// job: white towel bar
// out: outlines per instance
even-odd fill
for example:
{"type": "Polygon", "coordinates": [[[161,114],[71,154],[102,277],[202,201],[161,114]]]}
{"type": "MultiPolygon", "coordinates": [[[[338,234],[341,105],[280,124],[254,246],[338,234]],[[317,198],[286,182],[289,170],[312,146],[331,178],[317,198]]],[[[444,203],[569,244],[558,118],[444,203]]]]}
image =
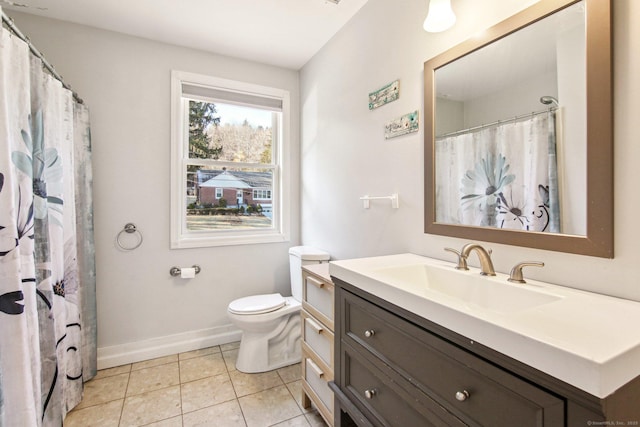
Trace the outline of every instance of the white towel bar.
{"type": "Polygon", "coordinates": [[[370,209],[370,200],[390,200],[392,208],[397,209],[399,208],[399,200],[398,195],[399,194],[395,193],[389,196],[373,196],[365,195],[359,199],[363,201],[363,207],[366,209],[370,209]]]}

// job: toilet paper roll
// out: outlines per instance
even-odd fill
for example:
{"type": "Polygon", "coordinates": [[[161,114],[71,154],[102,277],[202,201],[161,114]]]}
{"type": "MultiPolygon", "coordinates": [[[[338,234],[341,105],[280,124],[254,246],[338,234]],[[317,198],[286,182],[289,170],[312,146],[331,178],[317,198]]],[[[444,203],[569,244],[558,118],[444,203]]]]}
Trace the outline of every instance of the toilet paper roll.
{"type": "Polygon", "coordinates": [[[180,273],[181,278],[195,278],[196,273],[196,269],[192,267],[187,268],[183,267],[181,269],[181,275],[180,273]]]}

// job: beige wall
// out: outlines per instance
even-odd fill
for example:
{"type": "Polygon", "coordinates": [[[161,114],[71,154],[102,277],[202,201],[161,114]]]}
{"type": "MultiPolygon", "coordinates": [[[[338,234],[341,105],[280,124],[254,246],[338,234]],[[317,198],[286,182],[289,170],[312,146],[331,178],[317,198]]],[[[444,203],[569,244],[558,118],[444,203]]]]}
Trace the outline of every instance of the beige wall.
{"type": "MultiPolygon", "coordinates": [[[[301,70],[302,176],[302,240],[306,244],[322,247],[338,258],[345,258],[404,252],[412,252],[442,259],[453,260],[443,247],[460,248],[466,240],[423,234],[423,62],[531,4],[532,0],[452,0],[458,20],[455,27],[443,33],[429,34],[422,30],[426,2],[410,0],[369,0],[354,18],[301,70]],[[420,132],[388,140],[384,140],[384,123],[416,109],[421,111],[420,132]],[[367,93],[400,78],[400,99],[373,111],[368,110],[367,93]],[[363,195],[388,195],[397,192],[400,196],[400,209],[392,210],[388,203],[373,203],[371,209],[365,210],[358,198],[363,195]]],[[[634,121],[640,111],[640,48],[640,2],[633,0],[614,0],[615,197],[615,260],[604,259],[494,244],[490,243],[497,271],[508,272],[515,263],[526,260],[538,260],[547,263],[543,269],[528,269],[525,274],[533,278],[640,301],[640,231],[636,213],[640,208],[640,193],[637,189],[640,158],[639,132],[634,121]]]]}

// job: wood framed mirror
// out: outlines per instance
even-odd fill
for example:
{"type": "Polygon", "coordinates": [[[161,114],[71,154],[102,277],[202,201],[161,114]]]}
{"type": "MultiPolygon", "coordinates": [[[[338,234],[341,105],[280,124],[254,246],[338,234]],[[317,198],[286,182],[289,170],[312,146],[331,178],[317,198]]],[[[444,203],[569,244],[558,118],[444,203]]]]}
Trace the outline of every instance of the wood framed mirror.
{"type": "Polygon", "coordinates": [[[425,233],[586,255],[613,258],[613,138],[611,1],[607,0],[543,0],[424,63],[425,145],[425,233]]]}

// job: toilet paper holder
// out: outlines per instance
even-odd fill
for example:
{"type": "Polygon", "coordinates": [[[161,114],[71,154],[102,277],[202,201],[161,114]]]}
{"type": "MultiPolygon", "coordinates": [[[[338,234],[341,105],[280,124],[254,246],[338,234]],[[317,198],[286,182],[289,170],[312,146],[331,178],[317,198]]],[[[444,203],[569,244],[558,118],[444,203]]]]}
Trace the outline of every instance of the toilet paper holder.
{"type": "MultiPolygon", "coordinates": [[[[169,272],[171,276],[172,276],[176,277],[181,275],[181,268],[179,267],[172,267],[169,272]]],[[[195,274],[199,274],[201,270],[200,266],[196,265],[194,265],[191,267],[195,269],[195,274]]]]}

